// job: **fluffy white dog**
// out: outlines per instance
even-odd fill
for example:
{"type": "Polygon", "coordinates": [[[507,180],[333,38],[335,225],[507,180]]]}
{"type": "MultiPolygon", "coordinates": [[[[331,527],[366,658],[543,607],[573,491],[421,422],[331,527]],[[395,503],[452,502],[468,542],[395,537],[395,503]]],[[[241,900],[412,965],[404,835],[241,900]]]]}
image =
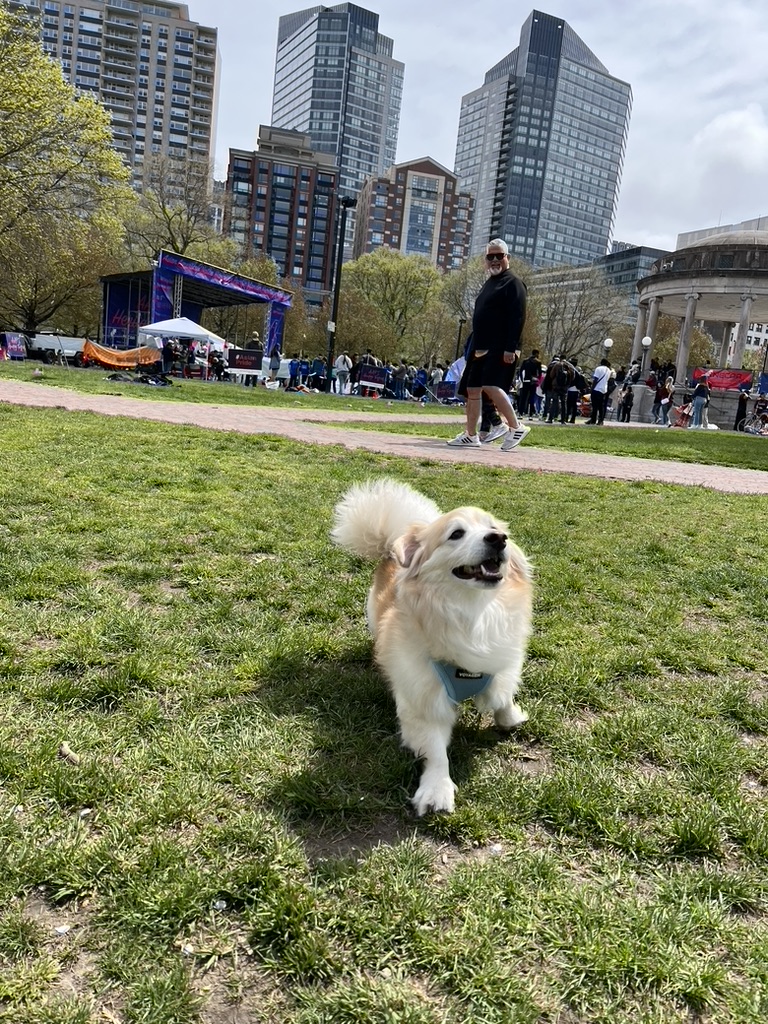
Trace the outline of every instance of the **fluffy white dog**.
{"type": "Polygon", "coordinates": [[[375,658],[393,690],[403,744],[425,762],[419,784],[412,801],[417,813],[454,811],[455,785],[450,775],[447,751],[460,701],[471,698],[480,711],[493,713],[497,727],[508,730],[528,719],[515,701],[531,625],[532,584],[530,564],[520,549],[507,538],[507,526],[477,507],[461,507],[443,515],[434,503],[405,484],[386,478],[354,486],[336,506],[332,539],[343,548],[363,558],[379,560],[367,601],[367,621],[375,641],[375,658]]]}

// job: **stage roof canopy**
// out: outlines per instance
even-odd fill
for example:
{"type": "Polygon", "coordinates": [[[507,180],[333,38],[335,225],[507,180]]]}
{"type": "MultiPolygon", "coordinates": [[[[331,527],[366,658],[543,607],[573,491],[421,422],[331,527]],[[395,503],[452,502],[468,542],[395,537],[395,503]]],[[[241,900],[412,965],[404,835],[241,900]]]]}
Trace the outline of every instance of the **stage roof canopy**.
{"type": "Polygon", "coordinates": [[[275,302],[284,306],[290,306],[292,299],[291,293],[283,289],[173,253],[161,250],[157,262],[157,267],[149,270],[108,275],[100,279],[105,283],[141,284],[147,289],[152,289],[157,269],[168,270],[181,275],[184,301],[203,308],[243,305],[262,302],[275,302]]]}

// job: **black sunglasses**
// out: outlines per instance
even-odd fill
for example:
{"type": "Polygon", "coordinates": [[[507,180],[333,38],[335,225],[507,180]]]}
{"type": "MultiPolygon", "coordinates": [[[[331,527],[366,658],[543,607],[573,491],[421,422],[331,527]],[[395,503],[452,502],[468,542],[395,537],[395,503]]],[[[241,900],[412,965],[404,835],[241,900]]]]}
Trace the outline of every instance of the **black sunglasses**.
{"type": "Polygon", "coordinates": [[[498,261],[502,261],[506,258],[507,254],[505,253],[497,253],[495,252],[486,254],[485,259],[489,262],[498,261]]]}

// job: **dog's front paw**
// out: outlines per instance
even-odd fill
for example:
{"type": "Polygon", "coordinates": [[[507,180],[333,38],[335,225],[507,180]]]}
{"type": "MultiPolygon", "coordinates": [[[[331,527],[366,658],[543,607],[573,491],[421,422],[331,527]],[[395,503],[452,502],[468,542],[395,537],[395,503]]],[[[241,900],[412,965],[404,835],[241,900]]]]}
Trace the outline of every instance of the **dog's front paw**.
{"type": "Polygon", "coordinates": [[[420,786],[411,801],[418,816],[422,816],[429,812],[442,813],[450,813],[454,812],[456,787],[450,777],[445,777],[426,780],[422,778],[420,786]]]}
{"type": "Polygon", "coordinates": [[[515,703],[511,703],[505,707],[500,709],[495,712],[494,717],[495,723],[498,728],[504,730],[509,730],[521,725],[528,720],[528,714],[524,711],[515,703]]]}

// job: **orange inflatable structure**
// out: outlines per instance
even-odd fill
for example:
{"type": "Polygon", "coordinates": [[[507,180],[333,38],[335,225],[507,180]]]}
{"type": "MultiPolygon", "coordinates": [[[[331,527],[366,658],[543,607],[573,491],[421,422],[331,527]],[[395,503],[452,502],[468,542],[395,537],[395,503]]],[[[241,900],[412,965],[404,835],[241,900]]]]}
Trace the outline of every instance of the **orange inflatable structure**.
{"type": "Polygon", "coordinates": [[[84,343],[82,354],[85,361],[94,362],[107,369],[131,369],[137,366],[146,366],[154,364],[161,360],[161,353],[157,348],[146,346],[124,350],[118,350],[103,346],[89,340],[84,343]]]}

